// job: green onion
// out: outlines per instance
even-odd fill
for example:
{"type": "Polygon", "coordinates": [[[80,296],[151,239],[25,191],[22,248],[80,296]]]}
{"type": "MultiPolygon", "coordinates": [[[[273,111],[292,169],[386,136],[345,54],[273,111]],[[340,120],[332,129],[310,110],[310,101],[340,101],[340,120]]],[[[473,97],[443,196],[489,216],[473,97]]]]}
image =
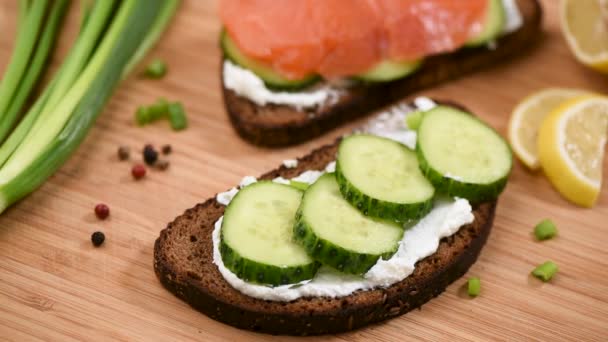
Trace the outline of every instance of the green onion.
{"type": "Polygon", "coordinates": [[[69,3],[68,0],[58,0],[54,2],[44,28],[26,72],[22,79],[9,107],[4,114],[2,121],[0,121],[0,141],[3,141],[14,127],[22,110],[26,100],[30,95],[36,83],[40,77],[56,40],[58,30],[68,8],[69,3]]]}
{"type": "Polygon", "coordinates": [[[151,62],[148,65],[144,73],[147,77],[155,79],[159,79],[163,77],[166,73],[167,71],[167,67],[165,62],[159,59],[156,59],[151,62]]]}
{"type": "Polygon", "coordinates": [[[537,240],[545,240],[550,239],[556,236],[557,234],[557,229],[555,225],[551,220],[547,219],[545,219],[535,226],[534,230],[534,234],[537,240]]]}
{"type": "MultiPolygon", "coordinates": [[[[103,35],[103,31],[113,10],[114,0],[96,1],[88,22],[82,34],[78,38],[76,43],[57,77],[52,91],[33,125],[29,130],[21,143],[6,162],[0,172],[0,184],[18,175],[26,165],[32,162],[42,154],[44,149],[53,138],[57,136],[68,120],[84,94],[94,80],[103,61],[109,57],[111,43],[117,38],[110,35],[111,31],[107,33],[111,40],[106,37],[98,47],[94,57],[90,58],[99,37],[103,35]]],[[[115,26],[111,25],[110,30],[115,26]]]]}
{"type": "Polygon", "coordinates": [[[0,212],[38,187],[64,163],[84,138],[116,86],[122,78],[126,66],[133,61],[134,55],[153,28],[161,9],[164,5],[162,0],[127,0],[120,2],[118,10],[111,18],[109,25],[105,22],[108,0],[96,2],[82,32],[69,56],[59,72],[58,77],[53,80],[52,89],[41,106],[45,107],[38,117],[25,138],[0,170],[0,212]],[[94,32],[100,24],[103,28],[99,39],[94,40],[93,49],[89,51],[89,42],[84,41],[84,37],[95,36],[94,32]],[[66,82],[81,65],[83,56],[86,56],[81,72],[77,72],[74,82],[66,82]],[[63,92],[63,96],[55,95],[63,92]]]}
{"type": "Polygon", "coordinates": [[[424,112],[422,111],[416,111],[412,113],[411,113],[406,116],[406,124],[409,129],[414,130],[416,131],[420,125],[421,122],[423,117],[424,112]]]}
{"type": "Polygon", "coordinates": [[[29,7],[29,0],[19,0],[18,7],[19,5],[18,12],[18,29],[21,30],[25,24],[29,7]]]}
{"type": "Polygon", "coordinates": [[[160,12],[155,20],[153,26],[143,41],[139,46],[138,49],[134,54],[123,71],[123,79],[148,52],[158,39],[167,26],[177,9],[180,2],[179,0],[164,0],[160,12]]]}
{"type": "Polygon", "coordinates": [[[481,288],[480,279],[476,277],[473,277],[468,279],[468,295],[472,297],[477,297],[480,293],[481,288]]]}
{"type": "Polygon", "coordinates": [[[182,104],[178,102],[175,102],[168,105],[168,115],[170,124],[173,130],[178,131],[185,129],[188,125],[187,118],[184,110],[182,104]]]}
{"type": "MultiPolygon", "coordinates": [[[[47,104],[49,98],[53,92],[56,92],[55,86],[56,84],[67,67],[65,62],[60,68],[50,84],[44,91],[42,95],[29,110],[25,116],[19,123],[8,138],[0,147],[0,166],[4,165],[9,158],[29,133],[32,127],[47,104]]],[[[83,31],[81,28],[80,36],[83,36],[83,31]]],[[[73,54],[72,50],[67,59],[73,54]]],[[[88,38],[92,38],[89,34],[88,38]]],[[[98,39],[98,37],[94,37],[94,39],[98,39]]]]}
{"type": "Polygon", "coordinates": [[[534,276],[540,279],[544,282],[547,282],[552,279],[552,278],[558,271],[558,267],[554,262],[550,261],[546,261],[546,262],[541,265],[540,265],[533,270],[532,273],[534,276]]]}
{"type": "Polygon", "coordinates": [[[0,122],[4,125],[12,127],[15,121],[8,118],[7,112],[23,78],[35,47],[39,33],[43,25],[45,12],[48,4],[48,0],[35,0],[30,4],[21,4],[20,9],[22,13],[27,12],[21,15],[22,21],[16,40],[15,47],[4,75],[0,84],[0,122]]]}
{"type": "Polygon", "coordinates": [[[309,187],[310,186],[308,183],[291,180],[290,181],[290,186],[302,191],[306,191],[309,187]]]}
{"type": "Polygon", "coordinates": [[[80,29],[82,34],[82,29],[85,27],[91,12],[93,6],[92,5],[92,1],[90,0],[81,0],[80,3],[81,12],[81,16],[80,29]]]}

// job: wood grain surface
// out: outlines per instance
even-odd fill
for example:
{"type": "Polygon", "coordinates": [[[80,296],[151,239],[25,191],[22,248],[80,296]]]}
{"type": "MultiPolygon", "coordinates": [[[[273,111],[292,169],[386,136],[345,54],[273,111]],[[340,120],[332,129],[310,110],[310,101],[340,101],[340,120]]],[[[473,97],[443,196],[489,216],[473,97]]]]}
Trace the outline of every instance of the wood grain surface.
{"type": "MultiPolygon", "coordinates": [[[[283,159],[298,156],[363,123],[361,119],[308,144],[281,150],[260,149],[242,142],[231,128],[220,97],[218,34],[219,28],[215,1],[185,0],[169,30],[151,56],[164,57],[171,69],[163,81],[145,80],[133,75],[119,87],[88,137],[70,161],[39,190],[0,216],[0,340],[24,341],[33,340],[110,340],[291,341],[297,338],[276,337],[241,331],[214,321],[196,312],[161,287],[152,268],[153,243],[162,227],[187,208],[239,182],[243,175],[257,175],[278,165],[283,159]],[[119,162],[115,152],[121,144],[139,151],[145,143],[172,144],[171,166],[167,172],[151,171],[146,179],[135,183],[130,176],[131,162],[119,162]],[[189,115],[190,129],[175,134],[164,121],[145,128],[135,127],[132,114],[138,105],[151,103],[159,97],[183,101],[189,115]],[[102,222],[96,219],[92,210],[99,201],[111,206],[111,218],[102,222]],[[108,238],[101,248],[92,247],[90,234],[102,229],[108,238]]],[[[466,276],[449,287],[445,293],[416,312],[351,333],[325,337],[333,341],[473,340],[608,340],[608,184],[594,209],[580,209],[563,200],[541,174],[529,173],[517,162],[510,183],[499,204],[494,230],[479,260],[466,275],[482,278],[482,295],[470,300],[463,292],[466,276]],[[559,238],[541,243],[533,241],[532,226],[545,217],[553,218],[560,230],[559,238]],[[532,268],[550,258],[560,266],[560,272],[551,283],[542,283],[528,275],[532,268]]],[[[549,87],[578,87],[606,93],[608,80],[578,64],[570,54],[560,32],[557,17],[557,1],[545,0],[545,37],[535,50],[522,58],[427,91],[421,94],[460,101],[505,134],[509,114],[516,102],[534,90],[549,87]]],[[[12,48],[16,21],[16,0],[0,0],[0,63],[4,69],[12,48]]],[[[75,1],[52,64],[54,68],[61,62],[77,31],[79,10],[75,1]]]]}

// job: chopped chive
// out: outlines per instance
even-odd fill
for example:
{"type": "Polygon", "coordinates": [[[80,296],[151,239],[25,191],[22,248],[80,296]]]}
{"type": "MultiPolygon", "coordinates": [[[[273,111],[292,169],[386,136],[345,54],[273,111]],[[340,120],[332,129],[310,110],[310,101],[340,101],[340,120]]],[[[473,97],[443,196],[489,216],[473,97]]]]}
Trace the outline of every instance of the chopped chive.
{"type": "Polygon", "coordinates": [[[161,98],[154,104],[148,107],[149,118],[151,122],[162,118],[167,116],[168,112],[168,108],[169,104],[166,99],[161,98]]]}
{"type": "Polygon", "coordinates": [[[556,227],[554,223],[550,220],[549,219],[545,219],[535,226],[534,230],[534,234],[537,240],[545,240],[550,239],[556,236],[558,232],[556,227]]]}
{"type": "Polygon", "coordinates": [[[135,114],[136,123],[140,126],[143,126],[147,124],[151,121],[149,112],[148,107],[140,106],[137,110],[135,114]]]}
{"type": "Polygon", "coordinates": [[[544,282],[551,280],[554,275],[558,272],[558,267],[554,262],[550,261],[546,261],[546,262],[540,265],[533,270],[532,273],[534,276],[540,279],[544,282]]]}
{"type": "Polygon", "coordinates": [[[468,294],[470,297],[474,297],[479,296],[481,287],[480,280],[478,277],[473,277],[468,279],[468,294]]]}
{"type": "Polygon", "coordinates": [[[414,130],[416,131],[420,125],[421,122],[423,117],[424,112],[422,111],[416,111],[406,116],[406,124],[409,129],[414,130]]]}
{"type": "Polygon", "coordinates": [[[165,62],[159,59],[155,59],[151,62],[150,62],[146,68],[145,73],[144,73],[147,77],[155,79],[159,79],[163,77],[166,73],[167,71],[167,66],[165,62]]]}
{"type": "Polygon", "coordinates": [[[306,191],[308,189],[309,185],[308,183],[291,180],[289,185],[292,187],[302,191],[306,191]]]}
{"type": "Polygon", "coordinates": [[[182,104],[178,102],[175,102],[168,105],[168,112],[170,124],[173,130],[178,131],[185,129],[188,125],[187,118],[184,110],[182,104]]]}

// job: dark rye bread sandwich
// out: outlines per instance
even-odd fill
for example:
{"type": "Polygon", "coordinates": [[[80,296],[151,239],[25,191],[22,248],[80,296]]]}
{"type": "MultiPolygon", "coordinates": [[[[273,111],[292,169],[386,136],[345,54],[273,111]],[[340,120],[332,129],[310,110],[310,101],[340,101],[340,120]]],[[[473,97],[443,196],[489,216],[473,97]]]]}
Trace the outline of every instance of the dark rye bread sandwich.
{"type": "Polygon", "coordinates": [[[292,106],[269,104],[261,106],[227,88],[224,84],[224,78],[222,73],[223,95],[225,106],[231,122],[235,129],[242,138],[256,145],[278,147],[296,144],[309,140],[350,121],[370,113],[377,109],[399,100],[413,93],[451,79],[462,76],[474,71],[500,63],[523,53],[539,38],[541,31],[542,8],[537,0],[515,0],[524,23],[515,31],[496,39],[495,44],[463,48],[452,53],[437,55],[426,58],[420,69],[403,78],[389,82],[369,83],[363,82],[350,85],[342,89],[341,95],[338,99],[320,106],[299,110],[292,106]]]}
{"type": "MultiPolygon", "coordinates": [[[[291,335],[314,335],[344,332],[396,317],[421,306],[444,291],[447,286],[463,275],[476,260],[490,233],[496,208],[496,200],[488,201],[473,206],[474,222],[461,227],[454,235],[441,239],[437,252],[416,263],[414,272],[403,280],[388,287],[357,291],[347,296],[335,298],[313,297],[303,297],[290,302],[268,301],[250,297],[233,288],[224,278],[213,261],[213,249],[212,234],[215,222],[224,215],[225,207],[213,197],[187,211],[172,222],[161,232],[154,249],[154,266],[156,274],[164,287],[199,311],[216,320],[238,328],[272,334],[291,335]]],[[[280,177],[290,179],[308,170],[323,170],[327,164],[335,159],[340,140],[332,144],[324,146],[299,159],[296,168],[288,168],[284,165],[261,176],[261,180],[271,180],[280,177]]],[[[462,108],[455,104],[449,103],[453,107],[462,108]]]]}

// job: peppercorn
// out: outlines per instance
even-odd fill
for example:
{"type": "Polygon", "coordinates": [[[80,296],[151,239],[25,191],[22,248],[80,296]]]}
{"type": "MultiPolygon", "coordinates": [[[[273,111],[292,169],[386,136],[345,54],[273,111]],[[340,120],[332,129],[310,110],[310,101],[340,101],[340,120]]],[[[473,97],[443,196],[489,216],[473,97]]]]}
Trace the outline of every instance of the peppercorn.
{"type": "Polygon", "coordinates": [[[172,152],[172,146],[168,144],[167,144],[162,147],[162,153],[165,155],[171,154],[172,152]]]}
{"type": "Polygon", "coordinates": [[[105,220],[109,215],[110,214],[110,210],[108,206],[104,204],[97,204],[95,207],[94,211],[98,219],[99,218],[101,220],[105,220]]]}
{"type": "Polygon", "coordinates": [[[105,239],[105,235],[103,232],[99,231],[95,232],[91,235],[91,240],[94,246],[97,247],[101,246],[104,243],[105,239]]]}
{"type": "Polygon", "coordinates": [[[168,160],[160,159],[162,160],[157,161],[157,162],[155,165],[158,169],[163,171],[167,169],[169,169],[168,168],[170,164],[168,160]]]}
{"type": "Polygon", "coordinates": [[[130,149],[126,146],[120,146],[118,150],[118,157],[120,161],[128,160],[130,156],[130,149]]]}
{"type": "Polygon", "coordinates": [[[154,164],[158,159],[158,153],[154,148],[152,145],[146,145],[143,151],[143,158],[146,164],[151,165],[149,166],[154,165],[154,164]]]}
{"type": "Polygon", "coordinates": [[[132,175],[134,178],[134,179],[138,180],[142,178],[146,175],[146,169],[144,165],[140,164],[135,164],[137,165],[134,165],[131,171],[132,175]]]}

